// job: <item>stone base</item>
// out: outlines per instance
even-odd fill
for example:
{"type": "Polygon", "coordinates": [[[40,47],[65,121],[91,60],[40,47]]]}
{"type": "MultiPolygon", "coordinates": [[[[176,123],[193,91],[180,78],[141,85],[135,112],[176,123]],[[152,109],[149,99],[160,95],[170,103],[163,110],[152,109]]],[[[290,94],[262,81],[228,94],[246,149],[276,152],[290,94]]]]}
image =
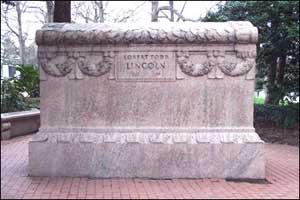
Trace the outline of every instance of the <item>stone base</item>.
{"type": "Polygon", "coordinates": [[[1,114],[1,139],[3,140],[7,140],[14,137],[19,136],[21,136],[37,132],[39,130],[40,124],[40,111],[37,109],[32,109],[32,110],[16,112],[13,112],[1,114]]]}
{"type": "Polygon", "coordinates": [[[161,143],[113,143],[107,142],[100,143],[86,142],[76,143],[68,142],[52,143],[48,141],[32,141],[29,145],[29,175],[34,176],[61,176],[84,177],[113,178],[155,178],[159,179],[180,178],[240,178],[265,179],[264,143],[261,141],[254,142],[236,143],[231,142],[223,143],[211,143],[207,142],[191,144],[187,143],[175,143],[171,144],[161,143]]]}

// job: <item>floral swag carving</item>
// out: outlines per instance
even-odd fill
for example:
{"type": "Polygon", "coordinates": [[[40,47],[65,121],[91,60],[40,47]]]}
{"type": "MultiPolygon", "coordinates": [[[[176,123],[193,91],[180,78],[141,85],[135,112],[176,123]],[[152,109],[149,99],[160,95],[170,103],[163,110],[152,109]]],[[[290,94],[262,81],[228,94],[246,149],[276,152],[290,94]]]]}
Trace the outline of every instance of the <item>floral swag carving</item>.
{"type": "Polygon", "coordinates": [[[236,56],[238,60],[242,60],[240,62],[236,61],[232,62],[225,59],[225,51],[215,50],[207,51],[206,54],[207,58],[204,62],[200,63],[192,63],[190,59],[190,55],[188,51],[179,51],[176,53],[177,57],[177,63],[185,74],[196,77],[205,75],[209,73],[214,67],[218,67],[223,73],[229,76],[238,76],[243,75],[249,72],[251,68],[255,66],[255,61],[256,51],[238,51],[236,56]]]}
{"type": "Polygon", "coordinates": [[[114,52],[111,51],[101,52],[102,53],[97,52],[89,55],[83,54],[79,52],[65,52],[61,53],[45,52],[39,52],[39,64],[42,69],[48,74],[57,77],[61,77],[66,75],[70,73],[76,67],[78,67],[82,73],[87,75],[94,76],[100,76],[105,74],[109,72],[113,66],[114,58],[114,52]]]}

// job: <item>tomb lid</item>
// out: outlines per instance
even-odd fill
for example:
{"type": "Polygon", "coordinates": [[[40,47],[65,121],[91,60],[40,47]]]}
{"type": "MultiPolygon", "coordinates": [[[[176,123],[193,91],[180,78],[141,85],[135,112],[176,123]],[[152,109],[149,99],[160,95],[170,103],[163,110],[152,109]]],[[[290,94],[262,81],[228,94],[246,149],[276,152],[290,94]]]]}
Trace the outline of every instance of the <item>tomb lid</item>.
{"type": "Polygon", "coordinates": [[[36,32],[36,43],[39,45],[73,45],[96,44],[195,44],[218,43],[256,43],[258,39],[258,33],[257,28],[247,21],[229,21],[227,22],[190,22],[172,23],[168,22],[164,23],[160,22],[138,23],[105,23],[85,24],[63,23],[49,23],[45,25],[41,29],[36,32]]]}

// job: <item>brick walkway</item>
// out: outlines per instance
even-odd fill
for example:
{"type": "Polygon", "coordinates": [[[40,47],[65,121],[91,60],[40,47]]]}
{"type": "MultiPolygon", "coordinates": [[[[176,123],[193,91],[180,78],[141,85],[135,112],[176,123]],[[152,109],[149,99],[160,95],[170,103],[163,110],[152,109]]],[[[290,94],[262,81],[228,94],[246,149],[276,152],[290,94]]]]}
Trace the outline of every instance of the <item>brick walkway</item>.
{"type": "Polygon", "coordinates": [[[177,198],[181,199],[186,198],[235,198],[239,199],[246,198],[295,198],[299,199],[299,148],[286,145],[266,145],[266,168],[267,180],[271,183],[263,183],[231,182],[220,179],[166,180],[126,179],[97,179],[75,178],[32,178],[27,176],[28,158],[28,145],[31,135],[23,137],[19,137],[8,141],[1,141],[1,198],[75,198],[105,198],[109,199],[114,198],[177,198]]]}

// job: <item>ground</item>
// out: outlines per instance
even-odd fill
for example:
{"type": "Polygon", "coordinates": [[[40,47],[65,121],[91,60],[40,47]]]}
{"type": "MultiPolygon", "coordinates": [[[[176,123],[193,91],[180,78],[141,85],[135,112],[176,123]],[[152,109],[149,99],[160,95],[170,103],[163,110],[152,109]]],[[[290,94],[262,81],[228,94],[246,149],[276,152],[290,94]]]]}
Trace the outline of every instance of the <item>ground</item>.
{"type": "Polygon", "coordinates": [[[300,147],[299,146],[299,127],[297,128],[283,128],[273,125],[275,124],[261,123],[256,123],[255,125],[255,129],[261,138],[263,140],[268,143],[281,144],[286,144],[296,146],[300,147]]]}
{"type": "Polygon", "coordinates": [[[299,199],[299,147],[287,145],[269,144],[265,144],[266,166],[266,180],[262,181],[247,182],[231,181],[220,179],[187,179],[165,180],[133,179],[102,179],[70,178],[28,177],[28,143],[33,135],[28,135],[1,142],[1,198],[16,198],[18,199],[25,198],[105,198],[109,199],[114,198],[177,198],[181,199],[186,198],[234,198],[238,199],[249,198],[257,198],[261,199],[268,198],[273,199],[282,198],[299,199]]]}

